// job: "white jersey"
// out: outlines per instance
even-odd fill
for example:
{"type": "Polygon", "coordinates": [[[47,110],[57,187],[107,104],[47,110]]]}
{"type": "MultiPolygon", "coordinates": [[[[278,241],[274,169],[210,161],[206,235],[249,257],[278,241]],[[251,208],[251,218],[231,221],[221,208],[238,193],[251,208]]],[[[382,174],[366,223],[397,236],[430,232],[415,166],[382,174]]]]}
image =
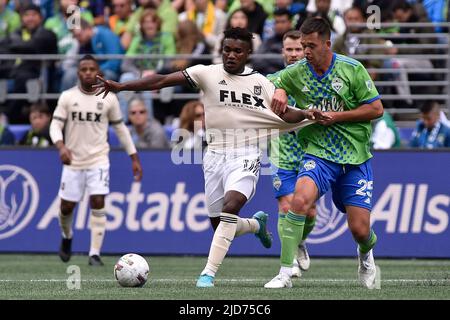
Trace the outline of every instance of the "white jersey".
{"type": "MultiPolygon", "coordinates": [[[[110,148],[107,141],[109,123],[113,124],[122,123],[122,118],[118,100],[115,94],[111,93],[104,99],[100,96],[96,96],[95,93],[89,94],[81,91],[79,87],[74,87],[63,92],[60,97],[56,108],[53,115],[53,121],[60,121],[64,123],[64,142],[66,146],[72,153],[72,161],[70,167],[73,169],[86,169],[95,166],[109,164],[109,158],[108,156],[110,148]]],[[[60,137],[53,133],[52,140],[56,140],[60,137]]]]}
{"type": "Polygon", "coordinates": [[[277,133],[291,131],[313,123],[312,121],[306,120],[299,123],[287,123],[274,113],[270,108],[271,101],[275,90],[274,85],[261,74],[246,67],[242,74],[231,74],[225,71],[222,64],[215,65],[197,65],[186,69],[182,72],[191,85],[202,90],[202,100],[205,110],[205,121],[207,141],[210,149],[216,149],[243,147],[249,145],[256,145],[265,138],[277,133]]]}

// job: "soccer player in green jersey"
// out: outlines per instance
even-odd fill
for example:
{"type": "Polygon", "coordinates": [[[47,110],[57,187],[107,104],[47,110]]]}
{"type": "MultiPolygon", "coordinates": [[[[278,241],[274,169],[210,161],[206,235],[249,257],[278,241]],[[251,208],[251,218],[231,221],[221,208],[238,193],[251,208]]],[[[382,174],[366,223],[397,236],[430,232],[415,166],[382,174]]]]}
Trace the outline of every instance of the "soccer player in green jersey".
{"type": "Polygon", "coordinates": [[[383,107],[378,93],[366,69],[358,61],[332,52],[330,38],[330,25],[322,18],[316,17],[305,20],[301,28],[301,42],[306,58],[281,71],[274,83],[277,88],[274,95],[271,106],[276,113],[282,114],[286,107],[289,95],[295,99],[297,105],[321,109],[329,118],[305,128],[301,132],[301,144],[305,154],[296,185],[291,207],[283,223],[283,231],[280,273],[264,286],[268,288],[292,287],[291,276],[293,259],[304,230],[306,215],[317,199],[331,189],[336,207],[347,215],[348,226],[358,246],[359,265],[358,270],[360,281],[366,288],[375,288],[376,269],[372,249],[378,239],[370,226],[371,201],[373,189],[373,175],[371,165],[370,141],[371,129],[370,121],[383,115],[383,107]]]}
{"type": "MultiPolygon", "coordinates": [[[[278,233],[281,243],[283,227],[282,229],[283,221],[290,208],[301,163],[304,153],[300,145],[297,132],[286,133],[275,139],[271,140],[271,148],[270,157],[272,172],[272,180],[274,192],[278,203],[278,233]]],[[[301,271],[309,270],[310,265],[310,260],[305,241],[308,235],[314,228],[316,216],[316,209],[314,204],[311,209],[307,212],[303,234],[295,256],[293,260],[292,277],[301,277],[301,271]]],[[[286,66],[291,65],[304,58],[304,53],[300,43],[301,33],[297,30],[293,30],[284,34],[283,41],[282,55],[286,66]]],[[[267,75],[268,80],[274,81],[278,78],[278,73],[267,75]]],[[[292,97],[289,97],[289,105],[299,107],[295,102],[292,97]]]]}

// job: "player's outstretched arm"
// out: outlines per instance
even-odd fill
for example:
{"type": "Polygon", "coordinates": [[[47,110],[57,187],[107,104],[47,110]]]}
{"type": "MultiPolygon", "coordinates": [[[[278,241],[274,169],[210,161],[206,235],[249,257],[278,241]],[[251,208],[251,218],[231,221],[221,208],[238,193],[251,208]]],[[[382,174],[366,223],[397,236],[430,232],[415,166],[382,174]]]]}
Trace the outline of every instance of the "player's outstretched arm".
{"type": "Polygon", "coordinates": [[[379,99],[370,103],[362,105],[355,109],[346,111],[338,112],[328,112],[324,113],[330,118],[328,119],[321,120],[317,123],[324,125],[331,125],[338,122],[353,122],[368,121],[376,119],[383,115],[383,106],[380,99],[379,99]]]}
{"type": "Polygon", "coordinates": [[[298,109],[290,107],[287,107],[286,112],[280,115],[280,118],[289,123],[297,123],[302,121],[306,119],[311,120],[317,120],[315,121],[323,120],[321,121],[329,120],[329,116],[325,115],[325,113],[317,109],[303,110],[298,109]]]}
{"type": "Polygon", "coordinates": [[[178,71],[173,73],[165,75],[156,74],[136,80],[121,83],[114,81],[105,79],[100,76],[97,76],[97,79],[101,82],[91,87],[97,89],[96,96],[103,94],[104,99],[109,92],[116,93],[122,91],[149,91],[177,85],[187,85],[188,81],[187,80],[181,71],[178,71]]]}

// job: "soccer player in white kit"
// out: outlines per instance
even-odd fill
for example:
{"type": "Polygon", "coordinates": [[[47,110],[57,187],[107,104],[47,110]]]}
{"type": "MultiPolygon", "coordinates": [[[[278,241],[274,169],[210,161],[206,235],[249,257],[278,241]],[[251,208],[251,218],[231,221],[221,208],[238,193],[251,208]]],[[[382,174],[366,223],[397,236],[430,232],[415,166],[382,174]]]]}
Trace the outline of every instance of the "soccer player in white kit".
{"type": "Polygon", "coordinates": [[[61,200],[59,216],[59,221],[62,233],[62,240],[58,255],[65,263],[71,258],[73,209],[82,198],[85,192],[89,193],[91,212],[90,220],[91,234],[91,244],[89,254],[89,265],[99,266],[103,264],[100,258],[100,252],[105,233],[106,215],[104,204],[105,195],[109,193],[109,152],[110,148],[107,140],[109,123],[113,126],[118,137],[132,161],[132,168],[135,180],[140,181],[142,176],[142,168],[133,142],[128,129],[123,122],[118,100],[114,93],[106,99],[102,99],[94,94],[96,90],[91,86],[97,82],[96,77],[100,71],[98,63],[93,56],[87,55],[80,60],[78,68],[79,85],[63,92],[60,97],[51,122],[50,133],[52,140],[58,149],[63,166],[59,196],[61,200]]]}
{"type": "Polygon", "coordinates": [[[248,233],[254,233],[258,235],[265,246],[271,243],[271,238],[265,228],[266,215],[262,212],[255,214],[251,220],[238,217],[239,211],[254,194],[259,175],[261,153],[258,147],[258,141],[270,134],[270,129],[279,130],[285,132],[311,124],[313,121],[300,122],[305,119],[323,119],[322,112],[315,110],[304,111],[291,108],[280,117],[270,110],[271,98],[275,90],[274,85],[262,75],[245,66],[251,51],[252,34],[245,29],[233,28],[225,31],[222,54],[223,64],[205,66],[199,65],[166,75],[157,74],[137,80],[123,83],[100,79],[103,83],[93,86],[100,89],[97,94],[106,96],[110,91],[115,92],[130,90],[138,91],[159,89],[164,87],[189,84],[202,90],[202,101],[205,107],[205,121],[208,149],[203,160],[203,166],[205,181],[205,191],[208,210],[212,225],[215,231],[211,245],[207,263],[197,282],[197,287],[213,287],[215,275],[227,252],[233,239],[237,236],[248,233]]]}

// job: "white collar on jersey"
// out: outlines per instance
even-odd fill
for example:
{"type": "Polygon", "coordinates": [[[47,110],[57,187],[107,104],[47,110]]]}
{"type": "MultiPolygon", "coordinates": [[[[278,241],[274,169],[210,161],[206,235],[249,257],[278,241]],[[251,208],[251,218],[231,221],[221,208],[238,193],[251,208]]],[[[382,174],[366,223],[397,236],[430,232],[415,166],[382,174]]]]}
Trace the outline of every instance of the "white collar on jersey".
{"type": "MultiPolygon", "coordinates": [[[[255,71],[253,69],[248,67],[249,66],[245,66],[244,71],[242,73],[236,74],[239,75],[248,75],[252,73],[253,72],[255,71]]],[[[223,64],[221,64],[223,70],[228,73],[223,67],[223,64]]]]}

